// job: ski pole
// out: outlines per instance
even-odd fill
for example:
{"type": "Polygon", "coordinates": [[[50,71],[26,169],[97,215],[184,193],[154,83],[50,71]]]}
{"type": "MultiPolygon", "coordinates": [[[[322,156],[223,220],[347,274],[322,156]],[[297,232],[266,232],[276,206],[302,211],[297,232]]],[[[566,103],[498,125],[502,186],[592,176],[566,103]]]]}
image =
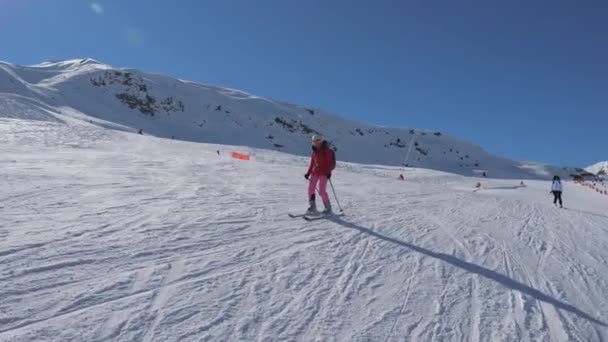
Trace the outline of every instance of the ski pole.
{"type": "Polygon", "coordinates": [[[332,182],[331,179],[329,179],[330,185],[332,189],[333,194],[336,200],[337,205],[340,210],[340,212],[344,212],[343,211],[342,207],[341,207],[337,196],[332,182]]]}

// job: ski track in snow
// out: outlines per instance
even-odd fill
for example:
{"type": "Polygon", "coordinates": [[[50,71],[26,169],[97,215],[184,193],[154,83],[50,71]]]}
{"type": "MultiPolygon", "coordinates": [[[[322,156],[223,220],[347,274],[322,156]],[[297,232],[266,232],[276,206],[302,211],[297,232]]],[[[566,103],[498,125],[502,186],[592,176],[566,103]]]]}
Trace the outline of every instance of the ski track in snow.
{"type": "Polygon", "coordinates": [[[608,340],[608,200],[574,186],[566,186],[566,211],[551,207],[544,181],[527,181],[527,187],[511,188],[509,180],[484,180],[495,187],[472,192],[473,179],[427,170],[415,170],[404,183],[368,166],[339,167],[333,180],[347,215],[309,222],[285,215],[305,208],[304,158],[253,149],[253,160],[245,163],[228,158],[230,147],[178,142],[108,130],[81,123],[0,119],[0,314],[0,341],[603,341],[608,340]]]}

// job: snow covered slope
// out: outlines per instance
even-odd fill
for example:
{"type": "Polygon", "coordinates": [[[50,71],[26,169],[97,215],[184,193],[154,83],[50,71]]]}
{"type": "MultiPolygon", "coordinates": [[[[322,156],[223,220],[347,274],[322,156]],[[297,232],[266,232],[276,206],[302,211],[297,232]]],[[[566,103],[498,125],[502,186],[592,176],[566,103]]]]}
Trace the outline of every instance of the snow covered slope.
{"type": "Polygon", "coordinates": [[[248,94],[240,91],[189,82],[134,70],[114,68],[89,59],[52,62],[29,66],[19,66],[0,62],[0,117],[12,117],[16,114],[11,108],[30,108],[33,117],[50,108],[103,126],[133,131],[142,130],[146,134],[189,141],[257,147],[308,156],[310,135],[319,133],[331,140],[340,160],[360,163],[390,165],[408,165],[472,176],[475,170],[486,170],[489,177],[500,178],[548,178],[557,173],[565,177],[582,171],[575,168],[550,167],[545,165],[512,161],[489,154],[480,147],[433,131],[379,127],[353,122],[317,109],[289,104],[248,94]]]}
{"type": "MultiPolygon", "coordinates": [[[[608,198],[567,182],[565,186],[565,209],[556,209],[550,202],[547,181],[527,181],[523,188],[516,180],[482,180],[483,190],[471,191],[478,179],[422,169],[411,170],[406,181],[396,181],[396,167],[340,163],[333,180],[346,214],[342,217],[311,222],[286,217],[305,208],[305,183],[301,175],[306,166],[305,158],[267,150],[167,140],[105,128],[102,120],[91,123],[72,110],[56,115],[32,93],[30,98],[4,97],[1,108],[9,108],[23,119],[0,118],[0,341],[497,341],[608,341],[608,198]],[[228,152],[237,149],[252,154],[251,162],[229,159],[228,152]]],[[[20,77],[40,82],[40,73],[20,77]]]]}
{"type": "Polygon", "coordinates": [[[586,168],[586,170],[596,175],[605,177],[608,176],[608,161],[603,161],[605,162],[600,162],[586,168]]]}

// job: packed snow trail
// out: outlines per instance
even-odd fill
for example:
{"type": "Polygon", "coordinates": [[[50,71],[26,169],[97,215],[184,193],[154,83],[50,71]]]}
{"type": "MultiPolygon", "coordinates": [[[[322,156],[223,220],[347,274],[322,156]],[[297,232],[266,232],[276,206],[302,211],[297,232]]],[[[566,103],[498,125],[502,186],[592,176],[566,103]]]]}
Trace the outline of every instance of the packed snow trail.
{"type": "Polygon", "coordinates": [[[398,181],[396,168],[341,163],[332,179],[347,215],[311,222],[287,217],[287,213],[306,209],[305,158],[246,148],[178,142],[104,129],[64,117],[65,123],[43,120],[0,120],[0,341],[530,341],[608,341],[608,200],[566,182],[564,210],[552,206],[547,182],[527,181],[525,187],[514,186],[514,181],[484,179],[481,191],[472,192],[476,179],[419,169],[407,172],[405,181],[398,181]],[[233,149],[253,155],[250,162],[234,160],[227,156],[233,149]]]}

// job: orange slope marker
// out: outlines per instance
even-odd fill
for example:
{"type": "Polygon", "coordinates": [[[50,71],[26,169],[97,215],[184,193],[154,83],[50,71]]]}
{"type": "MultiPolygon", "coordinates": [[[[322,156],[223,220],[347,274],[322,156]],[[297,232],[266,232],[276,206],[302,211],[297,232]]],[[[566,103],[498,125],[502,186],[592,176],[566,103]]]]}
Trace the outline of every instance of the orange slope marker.
{"type": "Polygon", "coordinates": [[[246,154],[236,152],[232,152],[232,158],[242,160],[250,160],[250,156],[246,154]]]}

